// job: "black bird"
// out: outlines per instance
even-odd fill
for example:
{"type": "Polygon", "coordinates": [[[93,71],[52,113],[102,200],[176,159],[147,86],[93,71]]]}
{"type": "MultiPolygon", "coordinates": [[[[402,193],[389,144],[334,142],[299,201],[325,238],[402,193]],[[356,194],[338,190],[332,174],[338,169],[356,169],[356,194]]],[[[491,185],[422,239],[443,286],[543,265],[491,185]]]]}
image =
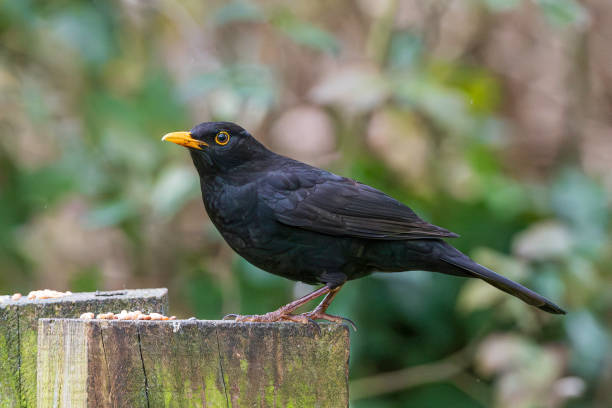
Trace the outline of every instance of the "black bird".
{"type": "Polygon", "coordinates": [[[229,245],[249,262],[266,271],[293,280],[313,284],[324,284],[321,288],[270,313],[250,316],[228,315],[239,321],[267,322],[285,320],[306,323],[318,318],[342,323],[343,318],[325,313],[330,302],[347,281],[367,276],[375,271],[396,272],[411,270],[424,270],[465,277],[478,278],[544,311],[555,314],[565,314],[564,310],[542,296],[480,265],[443,240],[459,235],[420,219],[410,208],[375,188],[277,154],[267,149],[242,127],[230,122],[206,122],[196,126],[188,132],[167,133],[162,139],[187,147],[200,177],[203,202],[210,218],[229,245]],[[292,314],[300,305],[323,295],[327,295],[313,311],[297,315],[292,314]]]}

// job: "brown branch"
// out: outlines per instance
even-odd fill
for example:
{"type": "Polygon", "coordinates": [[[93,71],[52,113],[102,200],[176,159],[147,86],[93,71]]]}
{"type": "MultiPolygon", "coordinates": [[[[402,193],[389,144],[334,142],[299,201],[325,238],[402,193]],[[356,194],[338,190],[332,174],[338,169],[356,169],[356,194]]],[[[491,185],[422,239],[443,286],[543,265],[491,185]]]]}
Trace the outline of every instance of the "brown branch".
{"type": "Polygon", "coordinates": [[[355,400],[372,397],[395,392],[422,385],[451,379],[465,370],[469,364],[474,342],[462,350],[436,362],[405,368],[400,370],[376,375],[356,380],[351,381],[350,386],[350,396],[351,400],[355,400]]]}

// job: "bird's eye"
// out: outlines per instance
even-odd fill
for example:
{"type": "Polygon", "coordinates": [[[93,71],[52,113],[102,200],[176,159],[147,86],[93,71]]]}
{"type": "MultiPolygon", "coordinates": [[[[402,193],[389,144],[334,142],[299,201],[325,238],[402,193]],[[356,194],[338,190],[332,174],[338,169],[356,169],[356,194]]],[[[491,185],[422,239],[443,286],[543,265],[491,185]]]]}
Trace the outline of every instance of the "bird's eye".
{"type": "Polygon", "coordinates": [[[225,146],[229,141],[230,139],[230,136],[228,132],[224,131],[220,131],[216,136],[215,138],[215,142],[219,145],[225,146]]]}

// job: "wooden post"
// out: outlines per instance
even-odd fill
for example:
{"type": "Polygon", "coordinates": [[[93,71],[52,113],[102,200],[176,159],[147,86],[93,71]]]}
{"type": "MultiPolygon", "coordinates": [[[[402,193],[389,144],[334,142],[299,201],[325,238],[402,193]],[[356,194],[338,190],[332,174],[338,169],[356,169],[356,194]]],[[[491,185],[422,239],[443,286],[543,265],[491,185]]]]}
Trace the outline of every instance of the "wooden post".
{"type": "Polygon", "coordinates": [[[78,318],[82,313],[89,312],[98,313],[111,311],[117,313],[123,309],[130,310],[140,310],[144,313],[156,312],[167,313],[167,289],[144,289],[142,290],[127,290],[107,292],[77,293],[59,298],[39,300],[28,300],[24,298],[17,301],[6,300],[0,303],[0,407],[24,407],[28,408],[36,406],[36,389],[37,343],[38,319],[48,317],[65,317],[78,318]]]}
{"type": "Polygon", "coordinates": [[[273,407],[348,407],[348,379],[349,333],[345,326],[334,324],[320,324],[320,333],[315,326],[290,323],[273,323],[269,324],[187,320],[165,321],[121,321],[66,319],[41,319],[39,323],[38,354],[38,407],[273,407]]]}

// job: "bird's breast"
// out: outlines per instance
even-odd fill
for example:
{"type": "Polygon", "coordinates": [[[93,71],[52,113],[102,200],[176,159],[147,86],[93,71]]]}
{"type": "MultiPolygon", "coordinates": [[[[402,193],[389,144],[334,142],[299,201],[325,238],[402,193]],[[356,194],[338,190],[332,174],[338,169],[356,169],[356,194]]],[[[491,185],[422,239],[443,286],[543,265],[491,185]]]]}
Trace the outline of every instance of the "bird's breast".
{"type": "Polygon", "coordinates": [[[218,190],[203,189],[203,198],[205,206],[209,216],[214,222],[224,227],[229,227],[235,224],[242,224],[247,222],[252,219],[257,206],[257,193],[249,189],[239,188],[231,186],[226,186],[218,190]]]}
{"type": "Polygon", "coordinates": [[[216,189],[204,188],[202,190],[205,207],[210,218],[227,242],[239,253],[247,248],[257,246],[269,239],[271,233],[266,215],[259,204],[256,188],[251,185],[241,186],[223,185],[216,189]]]}

